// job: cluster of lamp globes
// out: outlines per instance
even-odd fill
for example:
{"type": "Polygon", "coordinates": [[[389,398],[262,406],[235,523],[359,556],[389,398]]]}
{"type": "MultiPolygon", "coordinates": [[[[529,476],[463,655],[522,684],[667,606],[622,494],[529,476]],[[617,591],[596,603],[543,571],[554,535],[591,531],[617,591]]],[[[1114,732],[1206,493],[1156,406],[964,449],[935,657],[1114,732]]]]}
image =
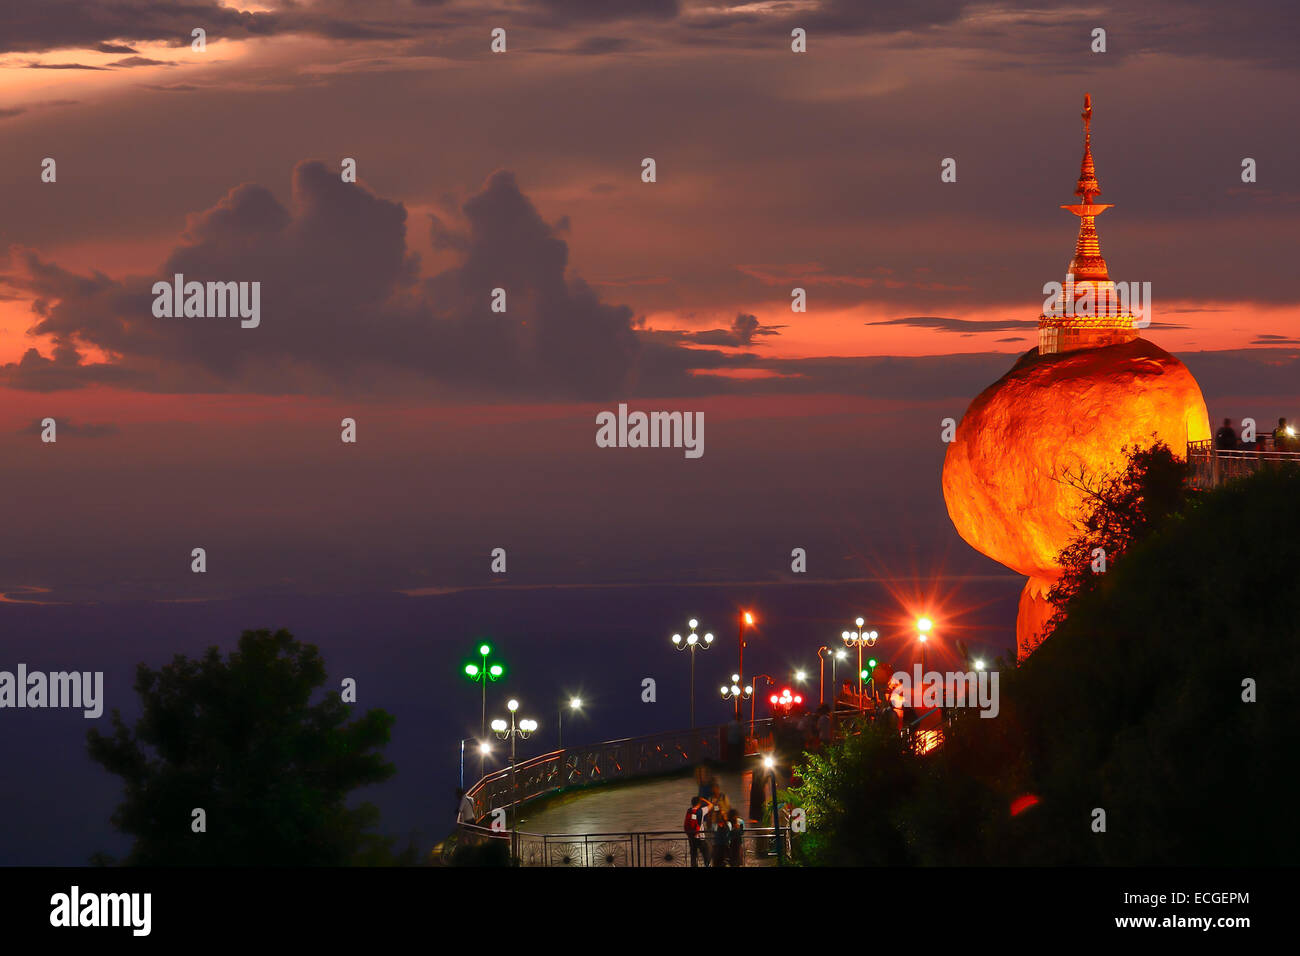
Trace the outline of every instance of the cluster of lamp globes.
{"type": "Polygon", "coordinates": [[[672,635],[671,640],[675,647],[682,649],[701,647],[705,649],[711,647],[715,638],[711,632],[706,632],[702,639],[694,632],[699,624],[695,618],[688,621],[690,632],[684,639],[678,632],[672,635]]]}
{"type": "Polygon", "coordinates": [[[868,647],[874,646],[878,638],[878,632],[874,630],[870,631],[862,630],[865,623],[864,618],[858,617],[855,622],[858,631],[843,631],[841,636],[846,645],[853,646],[861,642],[868,647]]]}
{"type": "Polygon", "coordinates": [[[744,700],[748,700],[752,696],[754,689],[751,684],[747,684],[742,688],[739,683],[740,679],[740,674],[733,674],[730,685],[722,685],[720,689],[721,696],[724,700],[738,697],[744,700]]]}
{"type": "MultiPolygon", "coordinates": [[[[519,720],[513,732],[525,739],[539,727],[536,720],[524,718],[519,720]]],[[[511,723],[499,718],[493,720],[490,725],[492,730],[503,739],[511,735],[511,723]]],[[[507,703],[507,707],[513,716],[519,707],[519,702],[512,698],[507,703]]]]}

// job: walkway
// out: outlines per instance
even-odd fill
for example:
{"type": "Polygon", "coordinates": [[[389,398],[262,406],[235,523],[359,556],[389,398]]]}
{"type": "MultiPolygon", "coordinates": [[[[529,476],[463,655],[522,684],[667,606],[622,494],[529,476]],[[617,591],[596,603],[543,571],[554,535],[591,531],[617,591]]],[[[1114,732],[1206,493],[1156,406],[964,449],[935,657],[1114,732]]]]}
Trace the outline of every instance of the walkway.
{"type": "MultiPolygon", "coordinates": [[[[526,806],[520,819],[520,829],[538,833],[561,834],[619,833],[637,831],[680,831],[686,810],[697,790],[694,774],[689,773],[679,776],[609,787],[594,787],[563,796],[531,814],[526,806]]],[[[720,786],[735,808],[745,817],[748,810],[752,772],[746,769],[743,773],[723,771],[718,776],[720,786]]]]}

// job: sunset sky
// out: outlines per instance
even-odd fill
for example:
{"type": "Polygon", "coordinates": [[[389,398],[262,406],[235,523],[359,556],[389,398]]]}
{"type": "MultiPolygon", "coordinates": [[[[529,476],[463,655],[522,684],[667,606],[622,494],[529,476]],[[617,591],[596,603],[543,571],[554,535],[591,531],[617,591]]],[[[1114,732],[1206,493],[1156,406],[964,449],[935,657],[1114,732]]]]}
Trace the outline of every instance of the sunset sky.
{"type": "Polygon", "coordinates": [[[1144,335],[1181,357],[1199,378],[1213,418],[1300,416],[1300,301],[1295,286],[1297,12],[1289,2],[914,3],[541,0],[500,4],[387,0],[260,3],[45,0],[0,12],[0,457],[7,545],[0,559],[0,590],[9,600],[204,599],[258,591],[427,591],[489,584],[488,551],[508,548],[510,586],[788,579],[791,547],[808,548],[810,578],[1004,573],[955,537],[939,495],[940,427],[1034,344],[1043,283],[1063,280],[1078,224],[1060,205],[1075,201],[1082,94],[1093,95],[1093,147],[1107,212],[1097,226],[1113,279],[1151,282],[1155,317],[1144,335]],[[617,404],[705,412],[706,454],[596,449],[594,415],[617,404]],[[151,286],[179,271],[189,279],[262,282],[262,321],[153,317],[151,286]],[[210,573],[190,574],[189,552],[207,547],[210,573]],[[340,418],[358,420],[358,444],[339,442],[340,418]],[[58,420],[58,445],[41,443],[38,422],[58,420]],[[807,289],[808,312],[791,313],[791,288],[807,289]],[[510,296],[506,315],[488,309],[496,286],[510,296]],[[791,53],[792,29],[807,30],[808,53],[791,53]],[[492,29],[506,29],[507,53],[489,51],[492,29]],[[1240,181],[1244,157],[1258,162],[1258,183],[1240,181]],[[358,183],[340,181],[343,158],[356,159],[358,183]],[[1107,53],[1089,51],[1094,28],[1107,30],[1107,53]],[[641,182],[642,158],[656,159],[657,183],[641,182]],[[940,182],[944,158],[957,160],[957,182],[940,182]],[[41,182],[43,158],[56,159],[57,182],[41,182]],[[190,48],[193,28],[207,31],[206,51],[190,48]]]}

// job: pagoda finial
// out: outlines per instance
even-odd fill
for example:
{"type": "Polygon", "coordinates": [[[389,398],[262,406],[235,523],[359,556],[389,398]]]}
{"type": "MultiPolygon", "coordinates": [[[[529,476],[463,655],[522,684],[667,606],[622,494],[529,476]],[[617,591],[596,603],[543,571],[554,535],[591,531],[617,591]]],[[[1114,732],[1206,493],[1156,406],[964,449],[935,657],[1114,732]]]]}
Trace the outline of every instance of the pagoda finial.
{"type": "Polygon", "coordinates": [[[1084,130],[1084,153],[1076,193],[1082,200],[1081,204],[1061,206],[1079,218],[1079,233],[1062,293],[1039,319],[1039,354],[1044,355],[1084,348],[1096,348],[1133,340],[1138,335],[1134,315],[1128,311],[1127,298],[1118,296],[1116,285],[1109,277],[1107,264],[1101,254],[1095,222],[1097,216],[1113,206],[1094,201],[1101,192],[1091,151],[1091,96],[1085,93],[1082,115],[1084,130]]]}
{"type": "Polygon", "coordinates": [[[1081,171],[1075,194],[1081,197],[1085,205],[1091,205],[1094,197],[1100,194],[1101,190],[1097,179],[1094,161],[1091,153],[1090,136],[1090,127],[1092,107],[1090,94],[1085,93],[1084,100],[1084,108],[1081,115],[1083,120],[1085,136],[1084,153],[1081,167],[1081,171]]]}

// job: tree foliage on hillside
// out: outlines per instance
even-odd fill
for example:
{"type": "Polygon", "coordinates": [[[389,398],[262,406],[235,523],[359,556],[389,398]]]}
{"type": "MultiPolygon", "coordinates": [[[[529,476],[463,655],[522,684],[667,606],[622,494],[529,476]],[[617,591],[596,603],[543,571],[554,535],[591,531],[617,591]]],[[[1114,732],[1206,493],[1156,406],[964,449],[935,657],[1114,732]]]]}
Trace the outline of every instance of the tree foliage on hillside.
{"type": "Polygon", "coordinates": [[[1300,730],[1290,693],[1300,680],[1300,471],[1275,468],[1184,501],[1143,535],[1125,543],[1123,558],[1074,596],[1056,630],[1021,666],[1001,672],[1001,713],[993,720],[960,710],[944,749],[924,758],[896,761],[880,755],[882,744],[848,743],[802,766],[800,796],[817,825],[803,842],[802,855],[810,863],[1017,864],[1300,864],[1300,831],[1292,817],[1300,795],[1300,730]],[[1096,809],[1105,810],[1106,832],[1092,828],[1096,809]],[[1256,702],[1244,701],[1250,681],[1256,687],[1256,702]]]}
{"type": "Polygon", "coordinates": [[[1098,586],[1102,576],[1096,571],[1098,554],[1103,555],[1107,568],[1121,558],[1129,546],[1153,533],[1186,505],[1188,494],[1186,482],[1189,471],[1186,461],[1176,456],[1164,442],[1157,441],[1147,448],[1123,449],[1126,459],[1123,469],[1103,474],[1093,474],[1082,468],[1067,472],[1060,478],[1079,491],[1085,498],[1077,535],[1057,558],[1063,572],[1047,596],[1057,609],[1048,623],[1048,634],[1064,619],[1065,610],[1078,595],[1098,586]]]}
{"type": "Polygon", "coordinates": [[[394,719],[383,710],[370,710],[354,721],[338,693],[327,693],[313,704],[312,697],[326,681],[325,665],[316,647],[296,641],[288,631],[244,631],[236,651],[223,660],[215,645],[199,660],[180,655],[157,671],[139,664],[135,686],[144,711],[132,730],[114,709],[111,735],[89,731],[88,748],[91,758],[125,781],[125,798],[112,817],[115,826],[136,839],[125,863],[133,865],[333,865],[392,862],[387,840],[370,833],[379,813],[371,803],[349,808],[347,798],[354,789],[387,780],[396,770],[381,757],[394,719]],[[193,810],[204,810],[207,832],[193,832],[193,810]]]}

